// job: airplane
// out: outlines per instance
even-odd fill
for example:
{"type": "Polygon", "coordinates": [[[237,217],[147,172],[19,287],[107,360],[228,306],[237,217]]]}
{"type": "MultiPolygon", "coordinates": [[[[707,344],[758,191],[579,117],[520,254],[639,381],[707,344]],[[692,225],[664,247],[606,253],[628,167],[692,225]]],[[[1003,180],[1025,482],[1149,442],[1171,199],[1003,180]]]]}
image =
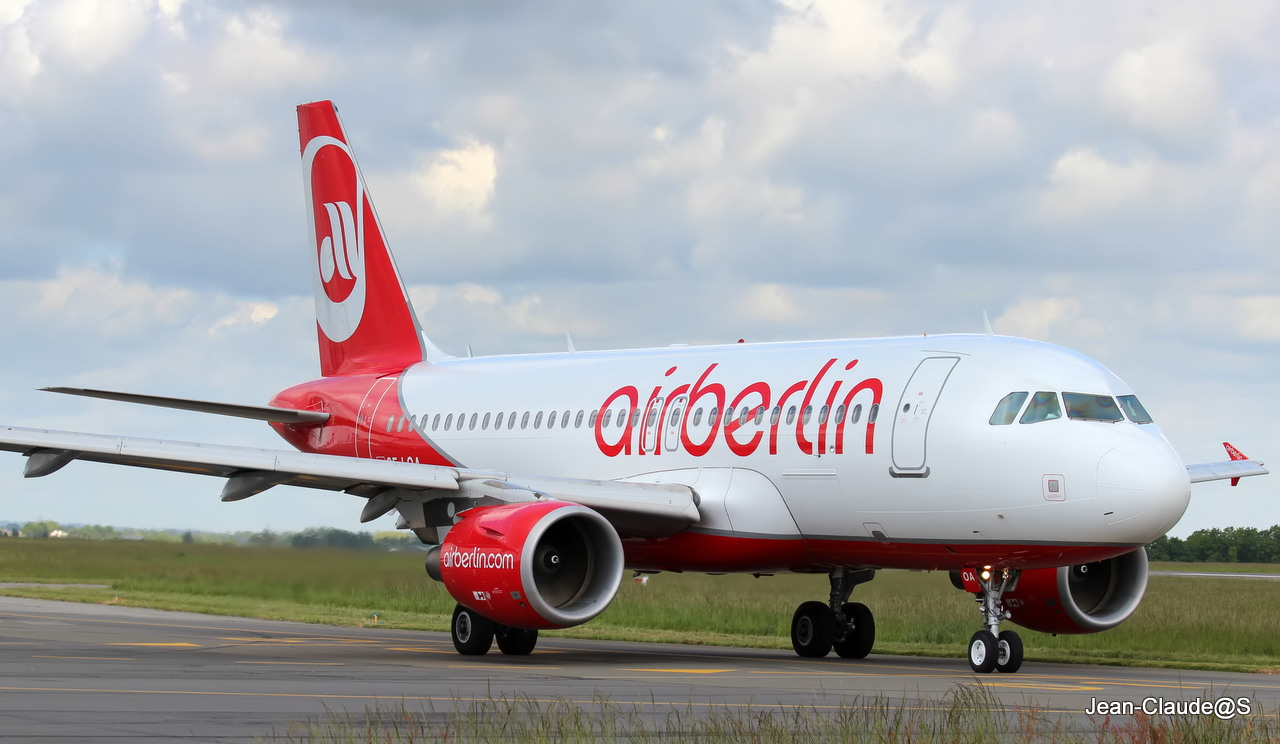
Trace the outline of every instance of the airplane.
{"type": "Polygon", "coordinates": [[[801,657],[865,658],[875,643],[875,617],[851,592],[883,569],[946,571],[956,586],[973,594],[982,619],[967,648],[972,671],[1016,673],[1024,658],[1022,639],[1005,622],[1051,633],[1093,633],[1117,626],[1138,608],[1148,581],[1145,545],[1171,529],[1188,505],[1191,483],[1263,475],[1269,471],[1230,446],[1228,461],[1185,466],[1130,387],[1101,364],[1065,347],[992,333],[696,346],[532,354],[457,358],[444,353],[422,332],[333,102],[319,101],[297,107],[320,359],[320,378],[282,390],[265,407],[82,388],[46,388],[56,392],[266,421],[296,452],[0,426],[0,448],[26,455],[25,476],[46,476],[78,460],[224,477],[222,501],[242,500],[283,484],[348,493],[364,500],[361,523],[392,513],[428,547],[426,569],[456,600],[450,635],[459,654],[530,654],[541,631],[589,622],[613,600],[625,572],[826,573],[830,595],[800,604],[791,618],[792,647],[801,657]]]}

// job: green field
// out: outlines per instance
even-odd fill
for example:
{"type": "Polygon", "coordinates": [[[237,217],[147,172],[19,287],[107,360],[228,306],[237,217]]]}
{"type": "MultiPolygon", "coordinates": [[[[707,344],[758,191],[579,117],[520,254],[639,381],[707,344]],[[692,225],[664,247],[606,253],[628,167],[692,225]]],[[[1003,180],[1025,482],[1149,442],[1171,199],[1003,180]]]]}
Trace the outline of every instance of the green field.
{"type": "MultiPolygon", "coordinates": [[[[337,624],[366,625],[378,624],[401,628],[446,630],[453,603],[442,586],[425,577],[421,553],[274,548],[118,541],[0,539],[0,582],[105,583],[109,588],[0,588],[4,594],[337,624]]],[[[1093,635],[1056,637],[1023,630],[1028,661],[1060,661],[1252,671],[1280,671],[1280,582],[1154,576],[1139,612],[1116,629],[1093,635]]],[[[599,617],[586,625],[549,635],[788,648],[790,615],[801,601],[826,598],[825,576],[709,576],[698,574],[658,574],[642,585],[626,579],[615,602],[599,617]]],[[[875,611],[878,634],[874,652],[959,657],[980,619],[971,596],[953,588],[943,573],[882,572],[872,583],[858,587],[854,596],[875,611]]],[[[1276,570],[1276,566],[1225,565],[1216,570],[1276,570]]],[[[1153,564],[1153,568],[1186,568],[1188,564],[1153,564]]]]}

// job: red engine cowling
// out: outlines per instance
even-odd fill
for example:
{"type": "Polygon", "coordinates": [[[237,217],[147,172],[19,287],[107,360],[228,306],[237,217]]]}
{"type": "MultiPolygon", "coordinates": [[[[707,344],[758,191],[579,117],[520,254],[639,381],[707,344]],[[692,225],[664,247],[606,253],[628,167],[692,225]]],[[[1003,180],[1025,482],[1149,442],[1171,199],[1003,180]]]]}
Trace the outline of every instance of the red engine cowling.
{"type": "Polygon", "coordinates": [[[475,508],[462,513],[460,521],[450,529],[443,543],[427,555],[427,572],[444,583],[450,594],[461,604],[503,625],[519,628],[550,629],[574,626],[594,618],[611,602],[620,585],[624,563],[621,543],[614,529],[599,513],[580,505],[557,501],[538,501],[475,508]]]}
{"type": "Polygon", "coordinates": [[[1056,634],[1078,634],[1098,632],[1112,628],[1130,617],[1142,600],[1148,581],[1148,561],[1145,549],[1140,548],[1134,552],[1097,562],[1065,567],[1024,570],[1019,575],[1016,586],[1003,594],[1004,607],[1011,613],[1012,621],[1029,629],[1056,634]]]}

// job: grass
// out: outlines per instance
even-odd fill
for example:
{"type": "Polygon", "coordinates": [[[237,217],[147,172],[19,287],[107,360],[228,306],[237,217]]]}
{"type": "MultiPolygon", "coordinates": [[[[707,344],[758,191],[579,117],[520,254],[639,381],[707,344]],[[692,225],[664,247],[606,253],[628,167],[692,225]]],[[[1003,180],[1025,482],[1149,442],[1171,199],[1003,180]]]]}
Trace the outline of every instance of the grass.
{"type": "Polygon", "coordinates": [[[546,702],[520,697],[455,703],[453,713],[409,710],[405,707],[367,709],[362,716],[332,713],[320,719],[295,723],[281,738],[291,742],[383,742],[390,744],[445,741],[486,742],[739,742],[782,744],[821,741],[904,743],[941,741],[957,744],[1000,742],[1010,743],[1113,744],[1204,742],[1275,742],[1280,735],[1280,717],[1266,714],[1223,721],[1211,716],[1152,717],[1141,713],[1121,719],[1097,718],[1085,732],[1069,719],[1030,705],[1011,708],[988,688],[959,687],[940,700],[903,708],[884,696],[846,700],[830,708],[764,706],[756,708],[701,711],[673,706],[618,705],[600,697],[587,706],[567,701],[546,702]]]}
{"type": "MultiPolygon", "coordinates": [[[[455,600],[424,574],[420,554],[116,541],[37,540],[0,539],[0,581],[108,584],[109,590],[45,587],[0,589],[5,594],[343,625],[380,624],[398,628],[446,630],[455,600]]],[[[1153,576],[1143,605],[1128,622],[1101,634],[1055,637],[1022,629],[1028,660],[1196,668],[1230,671],[1280,671],[1280,582],[1153,576]]],[[[601,616],[586,625],[550,634],[573,637],[780,648],[788,648],[791,613],[802,601],[827,597],[826,577],[784,575],[756,578],[741,575],[659,574],[642,585],[626,579],[615,601],[601,616]]],[[[878,633],[874,652],[958,657],[980,620],[971,596],[953,588],[944,573],[883,572],[874,582],[858,587],[854,596],[875,611],[878,633]]],[[[1232,563],[1236,572],[1250,567],[1232,563]]]]}

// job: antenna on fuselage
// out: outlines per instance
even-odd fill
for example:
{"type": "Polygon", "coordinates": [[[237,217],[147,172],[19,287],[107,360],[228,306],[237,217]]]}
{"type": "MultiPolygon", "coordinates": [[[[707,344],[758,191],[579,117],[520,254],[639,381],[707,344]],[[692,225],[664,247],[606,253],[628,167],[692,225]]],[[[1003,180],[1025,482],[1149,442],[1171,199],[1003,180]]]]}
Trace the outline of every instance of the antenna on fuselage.
{"type": "Polygon", "coordinates": [[[990,337],[994,336],[993,328],[989,317],[986,311],[983,311],[984,331],[986,336],[990,337]]]}
{"type": "Polygon", "coordinates": [[[567,351],[571,353],[576,352],[576,348],[570,333],[566,332],[565,336],[567,345],[567,351]]]}

